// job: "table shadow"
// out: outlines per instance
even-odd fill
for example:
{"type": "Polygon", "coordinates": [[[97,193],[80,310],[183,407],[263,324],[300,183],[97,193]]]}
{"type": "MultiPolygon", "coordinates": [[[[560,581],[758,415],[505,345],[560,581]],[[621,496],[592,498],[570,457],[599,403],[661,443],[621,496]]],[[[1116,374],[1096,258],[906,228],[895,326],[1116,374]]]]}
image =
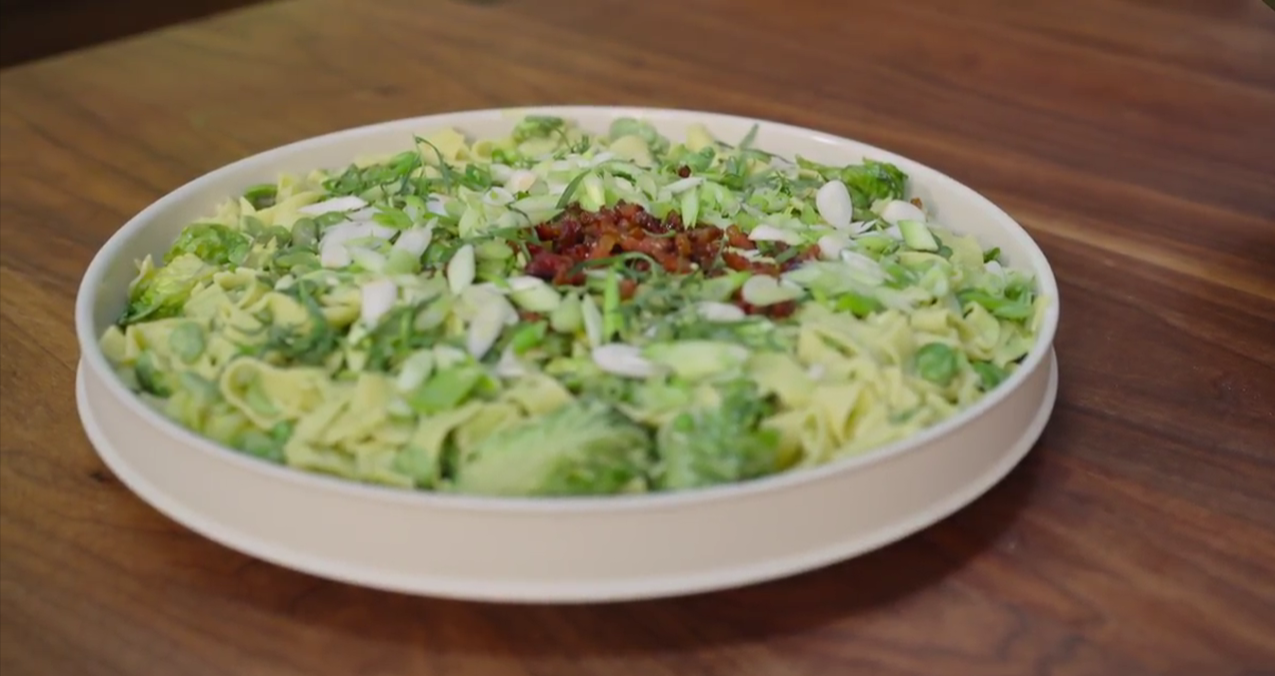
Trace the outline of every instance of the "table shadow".
{"type": "MultiPolygon", "coordinates": [[[[939,584],[1001,538],[1030,499],[1035,486],[1040,452],[1031,453],[1005,480],[970,505],[932,527],[896,543],[854,559],[789,578],[728,590],[669,599],[560,606],[476,603],[414,597],[318,580],[294,603],[270,609],[303,621],[308,630],[333,635],[354,635],[368,641],[369,628],[375,627],[375,641],[389,650],[403,650],[442,655],[501,655],[520,658],[609,656],[695,651],[807,633],[889,606],[939,584]]],[[[278,568],[273,575],[302,575],[278,568]]]]}

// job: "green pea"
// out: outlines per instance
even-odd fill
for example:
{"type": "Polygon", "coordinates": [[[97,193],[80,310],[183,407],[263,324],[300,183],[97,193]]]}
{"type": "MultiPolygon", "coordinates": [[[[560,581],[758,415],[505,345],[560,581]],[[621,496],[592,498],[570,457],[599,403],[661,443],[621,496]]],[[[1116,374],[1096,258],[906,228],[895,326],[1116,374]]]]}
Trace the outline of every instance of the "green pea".
{"type": "Polygon", "coordinates": [[[294,270],[298,268],[313,269],[320,267],[320,262],[316,254],[308,249],[292,247],[279,252],[274,259],[274,266],[280,270],[294,270]]]}
{"type": "Polygon", "coordinates": [[[956,375],[959,364],[956,351],[947,345],[940,343],[929,343],[918,349],[915,355],[915,363],[918,374],[924,379],[941,386],[947,386],[956,375]]]}
{"type": "Polygon", "coordinates": [[[277,188],[275,184],[259,184],[248,188],[243,194],[244,199],[248,201],[254,208],[260,210],[273,206],[277,198],[277,188]]]}
{"type": "Polygon", "coordinates": [[[282,245],[290,241],[292,234],[288,229],[281,226],[271,226],[261,232],[257,237],[257,242],[264,245],[273,240],[278,244],[282,245]]]}
{"type": "Polygon", "coordinates": [[[836,304],[836,310],[844,312],[848,311],[861,318],[865,317],[881,307],[877,300],[871,297],[852,292],[844,295],[838,298],[836,304]]]}
{"type": "Polygon", "coordinates": [[[543,341],[546,335],[548,327],[547,322],[539,321],[525,325],[518,330],[511,339],[510,346],[516,354],[522,354],[535,347],[543,341]]]}
{"type": "Polygon", "coordinates": [[[319,238],[319,227],[315,220],[307,217],[298,220],[294,223],[290,234],[292,243],[297,246],[303,246],[307,247],[315,245],[319,238]]]}
{"type": "Polygon", "coordinates": [[[1008,376],[1007,372],[1003,369],[990,362],[982,361],[973,361],[971,366],[975,372],[979,375],[981,383],[981,389],[988,391],[994,388],[1002,382],[1008,376]]]}
{"type": "Polygon", "coordinates": [[[205,348],[205,342],[202,329],[195,322],[184,322],[173,329],[169,336],[169,346],[171,350],[179,359],[188,364],[195,362],[203,353],[205,348]]]}

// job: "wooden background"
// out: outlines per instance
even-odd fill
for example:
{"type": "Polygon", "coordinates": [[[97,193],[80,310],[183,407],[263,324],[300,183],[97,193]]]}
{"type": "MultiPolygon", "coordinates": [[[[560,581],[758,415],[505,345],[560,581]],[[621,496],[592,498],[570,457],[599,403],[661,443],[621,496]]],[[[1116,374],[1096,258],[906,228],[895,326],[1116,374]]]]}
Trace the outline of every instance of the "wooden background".
{"type": "Polygon", "coordinates": [[[63,53],[72,50],[132,36],[139,33],[257,3],[261,0],[0,0],[0,69],[63,53]]]}
{"type": "Polygon", "coordinates": [[[1105,675],[1237,676],[1275,673],[1275,13],[1258,0],[909,0],[896,2],[773,0],[515,0],[479,3],[397,0],[279,2],[4,71],[0,80],[0,663],[4,675],[538,676],[1105,675]],[[617,103],[710,109],[802,124],[881,145],[937,167],[990,196],[1020,220],[1048,254],[1062,286],[1061,392],[1054,418],[1028,460],[985,497],[942,523],[874,554],[797,578],[739,590],[666,601],[565,608],[480,605],[398,596],[331,583],[251,560],[186,532],[135,498],[104,469],[79,429],[73,398],[75,285],[97,247],[132,214],[182,183],[232,160],[290,141],[354,125],[438,111],[531,103],[617,103]]]}

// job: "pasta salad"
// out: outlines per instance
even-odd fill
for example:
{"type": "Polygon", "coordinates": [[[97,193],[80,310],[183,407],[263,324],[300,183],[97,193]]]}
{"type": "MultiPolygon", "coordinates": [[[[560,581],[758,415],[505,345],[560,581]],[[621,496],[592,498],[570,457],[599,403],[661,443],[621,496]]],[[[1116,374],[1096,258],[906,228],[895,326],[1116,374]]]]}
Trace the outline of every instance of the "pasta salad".
{"type": "Polygon", "coordinates": [[[1008,377],[1031,348],[1050,299],[1039,295],[1032,275],[1004,263],[998,250],[936,222],[922,202],[908,197],[908,178],[896,165],[869,159],[839,167],[775,155],[756,145],[756,126],[744,139],[720,140],[699,124],[672,140],[641,119],[619,118],[604,133],[590,133],[567,119],[534,115],[521,118],[507,137],[474,139],[447,128],[405,140],[405,151],[250,187],[183,229],[163,258],[141,260],[124,313],[102,334],[100,346],[127,386],[174,421],[232,449],[293,468],[401,488],[495,496],[565,496],[684,490],[739,482],[861,454],[916,433],[967,408],[1008,377]]]}

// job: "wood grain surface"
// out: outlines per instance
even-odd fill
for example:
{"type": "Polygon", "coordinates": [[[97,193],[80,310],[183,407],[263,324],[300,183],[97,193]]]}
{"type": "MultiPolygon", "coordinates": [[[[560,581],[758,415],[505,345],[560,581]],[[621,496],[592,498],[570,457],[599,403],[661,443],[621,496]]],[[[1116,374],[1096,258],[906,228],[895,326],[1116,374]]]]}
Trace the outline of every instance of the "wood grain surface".
{"type": "Polygon", "coordinates": [[[253,4],[258,0],[130,0],[0,0],[0,67],[8,67],[76,49],[211,15],[223,11],[253,4]]]}
{"type": "Polygon", "coordinates": [[[815,0],[513,0],[502,2],[304,0],[270,4],[0,73],[0,394],[0,670],[6,676],[331,676],[757,676],[1140,675],[1233,676],[1275,673],[1275,12],[1258,0],[925,0],[826,2],[815,0]],[[616,103],[708,109],[797,123],[884,146],[945,171],[988,195],[1021,221],[1048,254],[1062,287],[1061,392],[1052,422],[1028,459],[987,496],[927,531],[860,559],[784,581],[684,599],[568,608],[480,605],[392,595],[321,580],[255,561],[191,534],[138,500],[104,469],[79,428],[73,396],[75,286],[93,253],[124,220],[163,194],[220,165],[283,143],[354,125],[439,111],[534,103],[616,103]]]}

